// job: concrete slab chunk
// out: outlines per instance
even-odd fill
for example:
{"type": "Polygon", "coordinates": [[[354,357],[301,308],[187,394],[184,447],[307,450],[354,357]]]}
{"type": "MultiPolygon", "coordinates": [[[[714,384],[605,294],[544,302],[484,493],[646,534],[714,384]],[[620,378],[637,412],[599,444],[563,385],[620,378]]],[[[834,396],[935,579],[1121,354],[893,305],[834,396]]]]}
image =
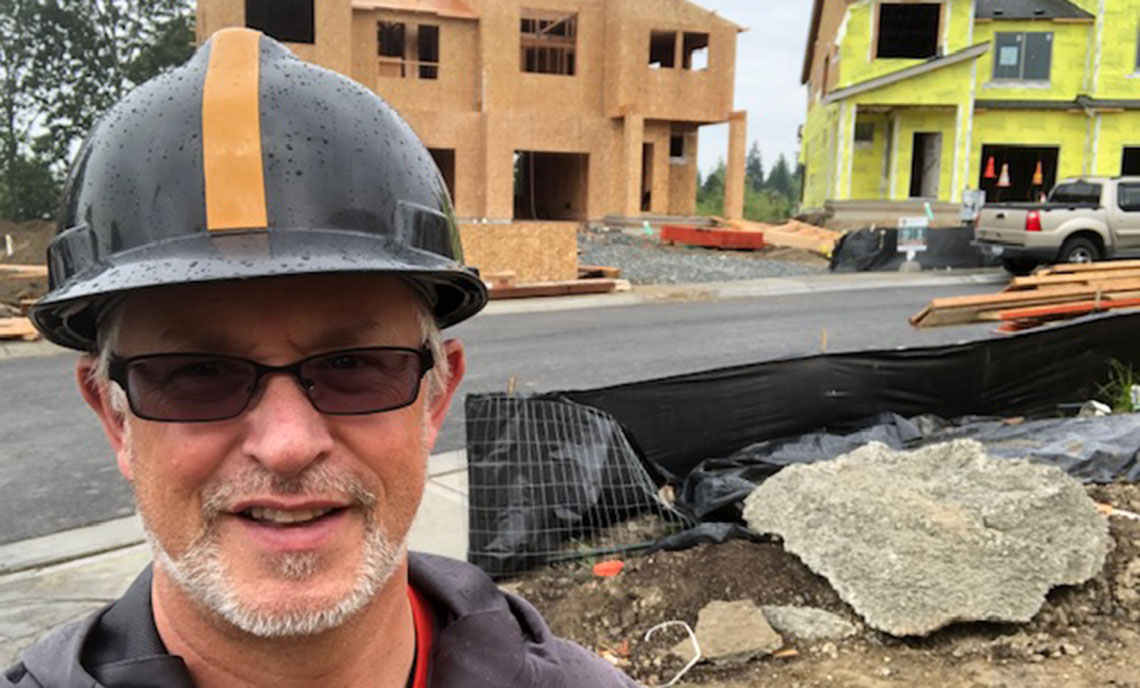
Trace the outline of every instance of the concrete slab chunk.
{"type": "Polygon", "coordinates": [[[762,610],[770,625],[781,635],[809,641],[818,640],[836,640],[851,637],[857,632],[855,625],[835,614],[819,608],[794,606],[762,606],[762,610]]]}
{"type": "Polygon", "coordinates": [[[830,582],[843,599],[873,627],[896,636],[924,635],[957,621],[1027,622],[1040,610],[1047,592],[1056,585],[1079,585],[1096,575],[1104,565],[1109,539],[1106,522],[1080,484],[1057,468],[986,456],[981,443],[961,440],[906,452],[895,451],[880,443],[871,443],[833,461],[788,467],[762,484],[745,500],[744,519],[754,531],[782,536],[785,548],[830,582]]]}
{"type": "MultiPolygon", "coordinates": [[[[755,657],[767,655],[783,647],[782,637],[772,629],[760,608],[750,600],[712,601],[699,612],[698,622],[694,631],[701,649],[702,660],[720,664],[734,664],[743,663],[755,657]]],[[[692,642],[687,638],[673,648],[673,653],[688,661],[693,657],[692,642]]]]}

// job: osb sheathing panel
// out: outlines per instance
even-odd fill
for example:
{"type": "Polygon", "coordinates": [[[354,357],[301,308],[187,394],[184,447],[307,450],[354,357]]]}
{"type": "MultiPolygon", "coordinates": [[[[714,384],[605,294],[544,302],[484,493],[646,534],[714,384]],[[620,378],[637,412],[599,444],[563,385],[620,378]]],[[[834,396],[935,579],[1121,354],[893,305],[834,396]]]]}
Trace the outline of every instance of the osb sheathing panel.
{"type": "Polygon", "coordinates": [[[461,224],[459,228],[466,263],[477,267],[484,273],[513,271],[518,282],[555,281],[577,279],[577,233],[579,224],[571,222],[517,222],[509,224],[461,224]]]}
{"type": "MultiPolygon", "coordinates": [[[[732,111],[737,29],[734,25],[695,5],[681,0],[659,0],[655,2],[623,0],[614,3],[618,9],[608,15],[609,23],[618,25],[610,33],[620,37],[620,64],[616,66],[616,84],[609,85],[606,92],[606,107],[608,115],[619,116],[623,108],[635,104],[643,116],[654,119],[711,122],[726,121],[732,111]],[[650,33],[655,30],[676,31],[679,47],[684,31],[710,34],[708,70],[694,71],[680,68],[650,69],[648,63],[650,33]]],[[[610,40],[611,55],[615,41],[610,40]]]]}
{"type": "Polygon", "coordinates": [[[669,166],[669,206],[665,212],[674,215],[691,215],[695,214],[698,148],[698,134],[695,127],[685,133],[685,158],[683,162],[675,162],[671,160],[669,166]]]}
{"type": "Polygon", "coordinates": [[[381,10],[355,10],[353,14],[353,77],[375,90],[401,112],[412,109],[445,111],[460,113],[477,111],[479,71],[476,59],[478,52],[478,23],[474,21],[441,18],[430,14],[381,10]],[[407,76],[381,76],[377,54],[377,24],[381,21],[404,23],[409,26],[430,25],[439,27],[439,66],[436,79],[419,79],[413,64],[407,66],[407,76]]]}
{"type": "Polygon", "coordinates": [[[244,3],[230,0],[199,0],[196,9],[196,36],[198,44],[202,43],[217,31],[223,28],[245,26],[244,3]]]}
{"type": "Polygon", "coordinates": [[[484,163],[485,154],[482,117],[475,113],[456,113],[427,110],[402,110],[402,114],[421,140],[430,148],[455,150],[455,191],[453,200],[457,217],[476,218],[485,216],[486,190],[488,186],[485,182],[484,163]]]}

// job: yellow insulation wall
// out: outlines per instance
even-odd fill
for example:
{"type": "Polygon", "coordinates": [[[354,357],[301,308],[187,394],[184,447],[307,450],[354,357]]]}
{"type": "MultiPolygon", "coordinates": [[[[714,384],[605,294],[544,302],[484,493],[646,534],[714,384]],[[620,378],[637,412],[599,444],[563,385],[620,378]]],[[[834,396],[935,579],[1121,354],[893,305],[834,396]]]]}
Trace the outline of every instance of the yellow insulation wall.
{"type": "Polygon", "coordinates": [[[1093,154],[1095,161],[1094,173],[1104,175],[1116,175],[1121,174],[1123,147],[1140,147],[1140,112],[1130,111],[1115,113],[1106,113],[1098,115],[1094,124],[1095,131],[1099,134],[1093,154]]]}
{"type": "MultiPolygon", "coordinates": [[[[1138,57],[1137,42],[1140,37],[1140,0],[1106,0],[1103,21],[1098,23],[1096,29],[1101,37],[1099,56],[1094,55],[1095,96],[1099,98],[1137,98],[1140,93],[1140,71],[1137,67],[1138,57]]],[[[1096,14],[1096,7],[1089,9],[1096,14]]]]}
{"type": "Polygon", "coordinates": [[[1061,111],[1040,111],[1028,113],[1023,111],[979,111],[975,115],[975,132],[972,149],[973,173],[964,183],[975,189],[979,183],[981,153],[983,145],[1045,146],[1059,146],[1057,178],[1086,174],[1084,153],[1089,129],[1089,120],[1084,114],[1061,111]],[[1032,126],[1027,125],[1027,117],[1033,117],[1032,126]]]}
{"type": "Polygon", "coordinates": [[[993,43],[995,33],[1037,32],[1053,32],[1053,44],[1048,87],[1039,86],[1025,87],[1010,82],[994,81],[993,76],[993,65],[996,55],[993,47],[978,59],[977,99],[990,99],[1073,100],[1075,96],[1083,91],[1086,68],[1089,56],[1087,48],[1095,34],[1095,25],[1091,23],[1065,23],[1049,21],[994,21],[979,23],[975,30],[975,41],[993,43]]]}

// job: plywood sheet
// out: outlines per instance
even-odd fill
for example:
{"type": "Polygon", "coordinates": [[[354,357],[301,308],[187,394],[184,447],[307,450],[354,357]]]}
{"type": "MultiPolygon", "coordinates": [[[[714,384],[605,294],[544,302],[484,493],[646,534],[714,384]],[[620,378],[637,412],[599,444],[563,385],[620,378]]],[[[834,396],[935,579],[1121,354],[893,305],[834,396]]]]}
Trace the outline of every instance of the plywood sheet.
{"type": "Polygon", "coordinates": [[[578,273],[577,236],[579,224],[575,222],[516,222],[505,224],[464,223],[460,225],[461,238],[467,264],[479,268],[481,272],[493,273],[514,272],[518,284],[574,280],[578,273]]]}

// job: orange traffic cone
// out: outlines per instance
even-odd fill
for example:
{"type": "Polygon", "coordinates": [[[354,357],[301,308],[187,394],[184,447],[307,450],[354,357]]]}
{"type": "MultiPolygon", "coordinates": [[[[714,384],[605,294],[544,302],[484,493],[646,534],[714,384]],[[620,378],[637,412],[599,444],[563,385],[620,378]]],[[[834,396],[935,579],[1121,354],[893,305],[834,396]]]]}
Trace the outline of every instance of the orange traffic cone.
{"type": "Polygon", "coordinates": [[[997,175],[995,169],[995,160],[993,156],[990,156],[986,164],[986,168],[982,178],[989,179],[994,179],[997,175]]]}
{"type": "Polygon", "coordinates": [[[1042,163],[1039,159],[1036,166],[1032,179],[1032,184],[1038,186],[1042,186],[1044,183],[1042,163]]]}
{"type": "Polygon", "coordinates": [[[1011,186],[1011,183],[1009,171],[1009,163],[1004,163],[1002,167],[1000,176],[997,183],[997,187],[1002,188],[1007,188],[1011,186]]]}

